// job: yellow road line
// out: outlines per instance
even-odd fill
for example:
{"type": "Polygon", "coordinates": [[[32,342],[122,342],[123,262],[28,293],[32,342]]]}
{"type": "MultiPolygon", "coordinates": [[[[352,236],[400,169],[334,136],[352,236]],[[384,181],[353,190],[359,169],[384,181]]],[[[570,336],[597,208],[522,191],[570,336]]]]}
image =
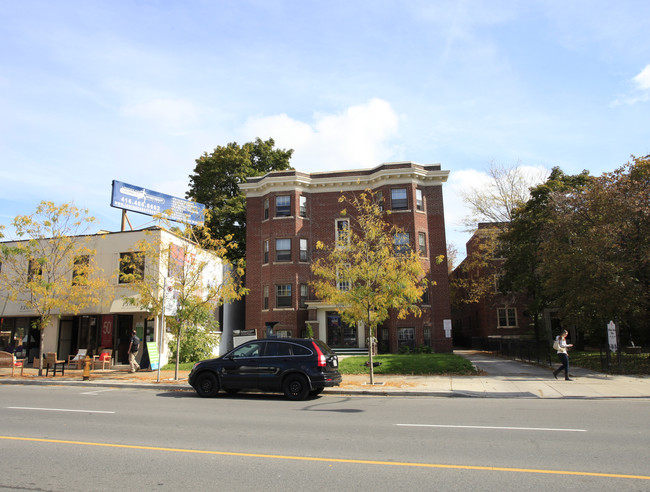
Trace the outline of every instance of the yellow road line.
{"type": "Polygon", "coordinates": [[[433,464],[427,463],[385,461],[310,457],[231,452],[174,448],[133,445],[62,440],[6,436],[0,436],[0,439],[7,440],[62,444],[144,450],[198,454],[257,458],[302,461],[353,464],[376,465],[410,467],[490,471],[544,474],[570,476],[579,476],[609,478],[620,478],[642,480],[650,480],[650,476],[607,473],[584,472],[576,471],[517,468],[464,465],[433,464]]]}

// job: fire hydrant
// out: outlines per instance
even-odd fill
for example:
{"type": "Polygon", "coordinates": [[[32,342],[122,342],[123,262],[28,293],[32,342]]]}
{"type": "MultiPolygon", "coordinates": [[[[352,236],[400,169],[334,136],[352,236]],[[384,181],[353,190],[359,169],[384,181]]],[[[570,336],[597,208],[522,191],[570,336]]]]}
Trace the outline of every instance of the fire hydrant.
{"type": "Polygon", "coordinates": [[[86,381],[90,379],[90,363],[91,365],[90,359],[86,356],[83,372],[83,380],[86,381]]]}

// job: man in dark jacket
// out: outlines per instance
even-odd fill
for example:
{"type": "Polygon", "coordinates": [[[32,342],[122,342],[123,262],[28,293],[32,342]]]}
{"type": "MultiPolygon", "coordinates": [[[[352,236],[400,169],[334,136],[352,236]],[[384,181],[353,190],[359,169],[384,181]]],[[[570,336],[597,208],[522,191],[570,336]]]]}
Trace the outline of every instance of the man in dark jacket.
{"type": "Polygon", "coordinates": [[[140,343],[140,339],[136,336],[136,330],[133,330],[131,339],[129,345],[128,353],[130,368],[130,372],[133,373],[141,369],[136,359],[136,356],[138,352],[140,343]]]}

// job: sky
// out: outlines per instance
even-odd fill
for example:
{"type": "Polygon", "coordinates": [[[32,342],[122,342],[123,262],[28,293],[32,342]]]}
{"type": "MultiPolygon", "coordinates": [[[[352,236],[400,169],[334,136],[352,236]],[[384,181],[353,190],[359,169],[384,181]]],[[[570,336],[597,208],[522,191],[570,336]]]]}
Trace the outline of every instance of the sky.
{"type": "MultiPolygon", "coordinates": [[[[557,166],[570,175],[586,169],[596,176],[623,166],[632,156],[650,155],[650,39],[647,34],[650,4],[647,0],[468,1],[312,0],[0,0],[0,224],[8,225],[15,216],[33,213],[39,201],[72,202],[98,219],[100,229],[119,231],[122,211],[110,207],[112,179],[183,198],[197,158],[223,144],[273,138],[277,147],[295,149],[290,165],[303,172],[368,168],[387,162],[406,161],[440,165],[451,174],[443,187],[447,240],[462,253],[471,234],[463,223],[468,214],[461,193],[485,183],[490,165],[517,165],[534,175],[557,166]]],[[[134,228],[152,225],[150,216],[128,213],[134,228]]]]}

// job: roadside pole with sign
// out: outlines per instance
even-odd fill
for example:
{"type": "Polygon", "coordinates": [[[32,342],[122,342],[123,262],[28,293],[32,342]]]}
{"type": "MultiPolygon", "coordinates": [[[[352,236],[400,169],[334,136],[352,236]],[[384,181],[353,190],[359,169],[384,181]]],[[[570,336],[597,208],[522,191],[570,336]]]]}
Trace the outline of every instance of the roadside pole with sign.
{"type": "Polygon", "coordinates": [[[611,373],[611,352],[618,353],[618,359],[619,371],[621,364],[621,355],[620,351],[618,347],[618,325],[611,320],[607,325],[608,343],[607,362],[608,368],[611,373]]]}
{"type": "Polygon", "coordinates": [[[166,330],[165,316],[172,316],[176,315],[177,309],[177,300],[175,296],[174,283],[174,278],[165,278],[163,292],[163,311],[161,314],[160,331],[158,347],[158,355],[157,382],[160,382],[160,362],[162,359],[162,349],[164,341],[164,335],[166,330]]]}

